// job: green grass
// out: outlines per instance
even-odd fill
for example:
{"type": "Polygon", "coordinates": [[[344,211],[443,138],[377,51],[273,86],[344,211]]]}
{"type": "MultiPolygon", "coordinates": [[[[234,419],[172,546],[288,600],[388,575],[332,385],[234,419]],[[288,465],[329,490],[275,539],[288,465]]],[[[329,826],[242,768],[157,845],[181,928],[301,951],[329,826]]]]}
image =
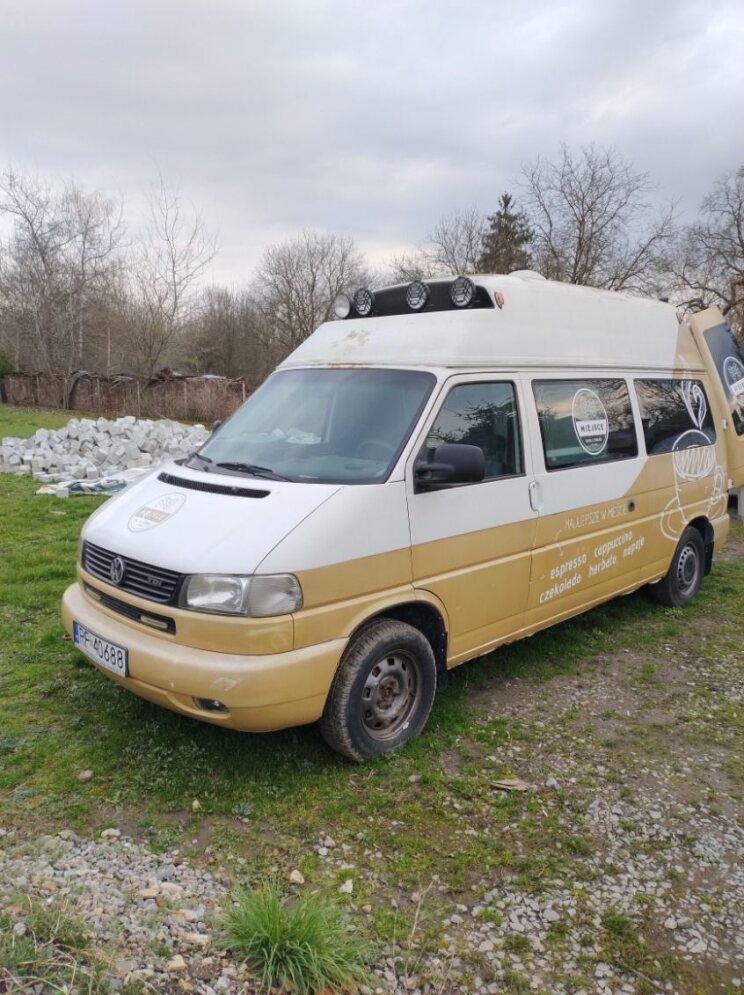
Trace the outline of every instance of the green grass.
{"type": "Polygon", "coordinates": [[[82,412],[22,407],[0,404],[0,437],[19,437],[24,438],[33,434],[37,428],[42,428],[56,429],[64,426],[71,418],[94,417],[98,416],[82,412]]]}
{"type": "Polygon", "coordinates": [[[103,995],[108,989],[105,979],[105,968],[91,952],[88,932],[84,923],[60,904],[29,903],[21,897],[18,902],[25,930],[22,936],[14,932],[15,919],[5,912],[0,912],[0,991],[30,991],[36,984],[42,992],[74,991],[86,995],[103,995]]]}
{"type": "Polygon", "coordinates": [[[302,995],[324,995],[329,992],[348,991],[367,978],[366,961],[370,951],[353,933],[344,913],[338,906],[319,895],[308,893],[293,897],[283,896],[276,882],[270,882],[258,890],[239,893],[225,911],[223,944],[236,960],[247,965],[266,991],[277,988],[302,995]]]}
{"type": "MultiPolygon", "coordinates": [[[[538,758],[542,733],[535,723],[494,713],[512,681],[546,682],[567,675],[601,676],[605,660],[629,652],[625,687],[640,688],[649,706],[666,693],[661,667],[673,654],[694,654],[703,662],[740,658],[744,570],[742,561],[719,561],[696,602],[683,610],[662,610],[639,595],[623,598],[452,672],[449,690],[438,698],[424,734],[398,754],[358,768],[331,753],[312,726],[259,737],[227,731],[161,710],[116,687],[86,663],[65,638],[58,615],[61,593],[73,578],[79,530],[102,499],[83,496],[66,501],[34,495],[33,480],[0,475],[0,822],[27,837],[69,826],[87,834],[113,824],[160,850],[176,847],[196,861],[208,859],[233,881],[246,883],[299,866],[312,890],[335,895],[341,875],[355,878],[348,915],[378,943],[406,940],[414,922],[424,950],[437,952],[438,924],[456,902],[470,902],[486,876],[492,888],[508,883],[538,895],[556,878],[581,881],[584,861],[598,845],[573,804],[570,791],[500,795],[490,788],[495,779],[523,772],[509,767],[538,758]],[[335,865],[319,860],[312,846],[329,831],[336,840],[335,865]],[[437,880],[416,920],[411,896],[437,880]],[[506,745],[520,749],[507,766],[500,758],[506,745]],[[82,784],[75,775],[84,768],[93,770],[92,781],[82,784]],[[354,870],[340,874],[343,860],[354,862],[354,870]],[[367,902],[373,910],[363,917],[359,910],[367,902]]],[[[602,732],[588,730],[580,700],[551,717],[590,773],[599,761],[616,772],[637,763],[626,751],[659,752],[671,749],[668,727],[642,725],[638,714],[605,710],[602,732]]],[[[701,683],[674,706],[690,720],[674,723],[674,734],[692,751],[701,736],[729,751],[725,769],[733,783],[743,784],[744,726],[740,708],[711,699],[701,683]]],[[[0,434],[18,434],[65,421],[66,416],[0,408],[0,434]]],[[[601,932],[610,951],[645,964],[640,952],[605,926],[601,932]]],[[[551,931],[551,947],[565,942],[560,925],[551,931]]]]}
{"type": "MultiPolygon", "coordinates": [[[[197,822],[206,818],[224,819],[240,838],[260,824],[270,845],[289,837],[310,837],[333,825],[341,835],[363,827],[371,843],[383,841],[377,818],[395,809],[407,827],[389,864],[415,887],[417,874],[434,864],[463,878],[494,854],[474,837],[466,847],[442,854],[433,849],[430,840],[450,841],[470,809],[482,804],[484,784],[500,771],[483,769],[482,753],[497,753],[501,744],[524,735],[517,722],[475,715],[468,696],[506,678],[544,680],[579,667],[592,656],[642,644],[653,647],[668,639],[668,614],[650,605],[640,596],[622,599],[453,672],[450,689],[438,699],[425,733],[402,753],[356,769],[328,750],[312,726],[260,737],[218,729],[156,708],[109,683],[80,657],[64,636],[58,617],[59,597],[73,578],[79,528],[101,499],[81,497],[66,501],[34,496],[32,481],[0,476],[0,511],[4,525],[0,545],[3,568],[0,577],[0,787],[6,819],[22,821],[38,815],[47,824],[97,825],[99,810],[121,809],[156,833],[160,815],[190,811],[194,798],[201,806],[197,822]],[[462,774],[444,772],[440,759],[455,749],[463,761],[472,750],[473,761],[462,774]],[[95,772],[92,782],[81,785],[74,775],[87,767],[95,772]],[[456,797],[461,809],[442,804],[447,795],[456,797]]],[[[703,598],[684,612],[693,622],[712,612],[735,612],[743,588],[741,567],[725,564],[708,580],[703,598]]],[[[528,804],[528,798],[508,796],[497,818],[511,819],[528,804]]],[[[735,636],[722,624],[716,638],[723,645],[735,636]]]]}
{"type": "Polygon", "coordinates": [[[664,980],[674,973],[674,964],[667,952],[660,948],[649,928],[648,915],[639,925],[625,915],[615,911],[608,911],[602,918],[602,932],[600,937],[603,959],[617,969],[636,978],[639,995],[650,995],[664,987],[664,980]]]}

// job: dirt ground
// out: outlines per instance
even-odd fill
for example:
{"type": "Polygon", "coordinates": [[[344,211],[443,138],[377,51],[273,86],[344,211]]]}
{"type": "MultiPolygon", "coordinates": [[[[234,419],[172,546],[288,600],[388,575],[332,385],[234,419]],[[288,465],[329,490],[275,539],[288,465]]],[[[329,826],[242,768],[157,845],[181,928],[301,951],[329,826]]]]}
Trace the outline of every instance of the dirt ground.
{"type": "MultiPolygon", "coordinates": [[[[85,948],[64,953],[66,972],[103,970],[102,987],[69,991],[248,993],[251,981],[216,944],[219,911],[236,887],[274,873],[287,883],[299,868],[305,884],[343,902],[358,933],[374,940],[373,976],[360,995],[500,995],[506,993],[637,995],[731,995],[744,989],[744,606],[744,530],[737,528],[696,603],[683,611],[651,607],[641,592],[455,672],[425,734],[402,753],[377,764],[355,768],[326,753],[312,729],[249,740],[228,737],[144,705],[112,688],[84,665],[64,660],[55,666],[65,678],[46,685],[40,663],[31,698],[22,697],[27,664],[19,665],[18,701],[38,707],[38,686],[61,712],[64,740],[79,751],[74,763],[56,770],[61,748],[36,761],[51,728],[38,720],[7,739],[7,794],[16,814],[0,811],[0,991],[29,918],[28,909],[62,908],[85,924],[85,948]],[[125,762],[107,767],[97,741],[126,732],[125,762]],[[76,715],[79,701],[98,708],[90,743],[76,715]],[[77,773],[87,766],[92,778],[81,785],[77,773]]],[[[50,623],[48,646],[60,646],[56,622],[50,623]]],[[[11,991],[60,991],[20,986],[11,991]]]]}

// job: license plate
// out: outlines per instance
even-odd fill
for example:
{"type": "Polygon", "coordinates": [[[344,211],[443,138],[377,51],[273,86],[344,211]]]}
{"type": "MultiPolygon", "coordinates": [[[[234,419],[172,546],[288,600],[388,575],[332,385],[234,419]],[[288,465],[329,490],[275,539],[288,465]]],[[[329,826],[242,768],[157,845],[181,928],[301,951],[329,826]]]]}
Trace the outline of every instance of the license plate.
{"type": "Polygon", "coordinates": [[[75,620],[73,626],[73,642],[88,658],[103,668],[119,676],[124,677],[128,676],[128,650],[99,636],[75,620]]]}

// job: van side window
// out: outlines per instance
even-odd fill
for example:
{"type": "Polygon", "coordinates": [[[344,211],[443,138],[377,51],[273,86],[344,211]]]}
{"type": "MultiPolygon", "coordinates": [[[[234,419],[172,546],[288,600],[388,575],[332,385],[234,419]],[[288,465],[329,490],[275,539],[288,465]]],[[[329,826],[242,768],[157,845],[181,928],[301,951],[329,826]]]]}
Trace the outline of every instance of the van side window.
{"type": "Polygon", "coordinates": [[[635,381],[647,451],[650,455],[712,444],[716,438],[715,428],[706,393],[701,381],[684,379],[644,379],[635,381]]]}
{"type": "Polygon", "coordinates": [[[551,471],[636,457],[639,452],[628,387],[623,379],[577,380],[533,381],[533,388],[542,436],[546,468],[551,471]]]}
{"type": "Polygon", "coordinates": [[[744,353],[738,344],[730,328],[726,325],[718,325],[704,332],[705,339],[712,356],[730,406],[733,425],[738,436],[744,435],[744,353]]]}
{"type": "Polygon", "coordinates": [[[429,432],[420,457],[432,462],[435,448],[442,443],[454,443],[480,446],[484,453],[487,479],[524,473],[518,412],[514,384],[507,382],[473,382],[452,387],[429,432]]]}

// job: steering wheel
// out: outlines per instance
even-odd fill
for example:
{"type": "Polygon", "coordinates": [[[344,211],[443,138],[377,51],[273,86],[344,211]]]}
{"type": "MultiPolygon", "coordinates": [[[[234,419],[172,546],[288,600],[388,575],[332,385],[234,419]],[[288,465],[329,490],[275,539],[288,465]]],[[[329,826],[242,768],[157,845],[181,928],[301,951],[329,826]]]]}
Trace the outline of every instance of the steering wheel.
{"type": "Polygon", "coordinates": [[[366,458],[373,459],[377,458],[386,460],[393,456],[396,450],[395,447],[386,441],[378,439],[365,439],[358,445],[356,454],[358,458],[362,459],[366,458]],[[365,457],[362,452],[368,449],[375,449],[382,452],[382,457],[371,455],[365,457]]]}

